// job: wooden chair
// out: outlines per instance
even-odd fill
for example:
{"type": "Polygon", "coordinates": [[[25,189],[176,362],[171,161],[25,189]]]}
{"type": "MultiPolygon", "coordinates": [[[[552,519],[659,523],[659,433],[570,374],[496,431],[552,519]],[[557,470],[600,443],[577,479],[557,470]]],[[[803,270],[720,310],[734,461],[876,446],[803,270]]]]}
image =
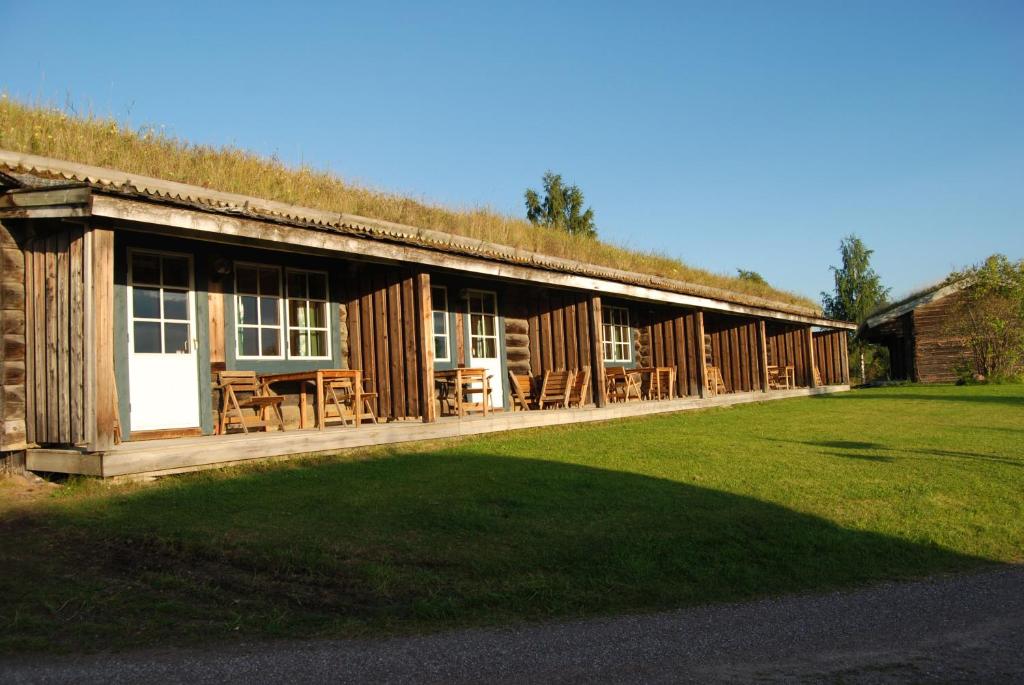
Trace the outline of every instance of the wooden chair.
{"type": "Polygon", "coordinates": [[[343,425],[355,424],[355,395],[352,380],[348,378],[341,379],[325,379],[324,386],[324,422],[335,419],[339,419],[343,425]],[[330,413],[333,407],[334,413],[330,413]]]}
{"type": "Polygon", "coordinates": [[[707,388],[711,396],[715,396],[721,394],[729,392],[726,385],[720,369],[716,366],[708,366],[706,379],[707,383],[707,388]]]}
{"type": "Polygon", "coordinates": [[[582,408],[587,399],[591,376],[591,371],[589,366],[584,366],[581,371],[576,371],[574,377],[569,393],[566,405],[570,407],[574,405],[582,408]]]}
{"type": "Polygon", "coordinates": [[[512,411],[518,410],[529,411],[536,405],[536,397],[534,393],[533,380],[529,374],[517,374],[510,370],[508,372],[512,397],[512,411]]]}
{"type": "Polygon", "coordinates": [[[675,379],[676,373],[674,368],[670,367],[657,367],[650,371],[644,395],[648,400],[674,399],[675,395],[675,379]]]}
{"type": "Polygon", "coordinates": [[[245,434],[249,433],[249,427],[268,429],[267,412],[272,409],[272,414],[277,420],[280,430],[284,431],[285,427],[281,407],[284,398],[270,393],[259,381],[255,371],[221,371],[218,375],[218,387],[221,392],[221,407],[217,433],[223,435],[231,426],[240,426],[245,434]],[[247,417],[242,409],[252,409],[255,415],[247,417]]]}
{"type": "Polygon", "coordinates": [[[361,410],[361,420],[369,418],[373,424],[379,424],[378,420],[374,407],[377,398],[377,394],[372,378],[363,378],[363,387],[361,395],[363,406],[361,410]]]}
{"type": "Polygon", "coordinates": [[[818,368],[815,365],[812,369],[813,373],[813,378],[816,386],[820,387],[824,385],[821,375],[818,368]]]}
{"type": "Polygon", "coordinates": [[[768,386],[770,390],[781,390],[790,388],[788,376],[777,365],[767,364],[768,386]]]}
{"type": "Polygon", "coordinates": [[[542,381],[537,402],[539,410],[552,406],[563,408],[567,407],[569,395],[571,390],[575,373],[571,371],[560,370],[545,372],[542,381]]]}
{"type": "Polygon", "coordinates": [[[627,402],[631,397],[638,400],[642,400],[641,385],[642,378],[640,373],[629,371],[624,367],[613,367],[606,370],[606,377],[609,401],[627,402]]]}

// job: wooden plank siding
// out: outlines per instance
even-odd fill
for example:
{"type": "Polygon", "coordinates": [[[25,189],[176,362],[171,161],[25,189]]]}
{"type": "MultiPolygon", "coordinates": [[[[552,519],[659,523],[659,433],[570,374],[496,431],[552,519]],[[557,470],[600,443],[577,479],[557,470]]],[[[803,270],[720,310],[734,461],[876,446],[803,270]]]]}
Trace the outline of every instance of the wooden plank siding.
{"type": "MultiPolygon", "coordinates": [[[[547,371],[580,369],[590,366],[593,379],[601,370],[604,364],[593,365],[595,350],[600,351],[600,311],[595,319],[592,315],[592,297],[585,293],[537,288],[528,286],[509,286],[504,289],[503,312],[505,320],[506,360],[508,368],[515,373],[526,374],[539,378],[547,371]]],[[[591,382],[591,401],[598,403],[603,401],[601,384],[591,382]]]]}
{"type": "Polygon", "coordinates": [[[705,335],[710,340],[711,360],[720,370],[729,393],[763,390],[761,365],[758,338],[759,321],[752,318],[728,316],[704,311],[704,323],[705,335]]]}
{"type": "Polygon", "coordinates": [[[845,350],[847,342],[847,334],[843,331],[816,331],[814,334],[815,358],[823,385],[839,385],[848,383],[848,373],[845,350]]]}
{"type": "Polygon", "coordinates": [[[681,397],[688,396],[699,396],[701,392],[701,371],[698,365],[700,356],[698,311],[694,310],[683,310],[668,308],[650,308],[639,312],[638,332],[640,352],[638,358],[640,366],[674,367],[676,371],[676,394],[681,397]]]}
{"type": "Polygon", "coordinates": [[[912,347],[913,381],[927,383],[954,382],[960,377],[955,368],[964,361],[968,351],[962,340],[950,334],[948,330],[951,319],[958,314],[958,310],[963,297],[963,293],[956,293],[917,307],[911,312],[912,333],[910,338],[912,347]]]}
{"type": "Polygon", "coordinates": [[[781,366],[793,365],[795,373],[795,379],[797,387],[812,387],[812,374],[809,364],[810,356],[808,348],[807,326],[785,324],[774,321],[767,321],[766,326],[767,356],[769,364],[781,366]]]}
{"type": "Polygon", "coordinates": [[[26,271],[24,247],[25,237],[24,224],[19,222],[0,222],[0,336],[0,443],[0,452],[4,452],[24,449],[28,441],[28,428],[26,419],[32,415],[29,400],[30,390],[33,386],[27,382],[27,359],[31,349],[27,342],[25,285],[26,271]]]}
{"type": "Polygon", "coordinates": [[[412,268],[354,265],[345,280],[344,324],[348,367],[361,370],[365,378],[370,380],[377,394],[375,410],[379,419],[432,418],[431,401],[433,391],[432,344],[428,336],[430,311],[429,275],[412,268]]]}
{"type": "Polygon", "coordinates": [[[85,288],[85,276],[91,265],[87,265],[83,226],[69,223],[50,223],[36,227],[36,234],[24,240],[26,321],[26,344],[32,352],[26,356],[26,375],[31,381],[32,394],[30,424],[26,426],[26,440],[41,445],[84,445],[89,437],[86,410],[88,404],[85,381],[88,349],[84,340],[86,299],[93,295],[85,288]]]}

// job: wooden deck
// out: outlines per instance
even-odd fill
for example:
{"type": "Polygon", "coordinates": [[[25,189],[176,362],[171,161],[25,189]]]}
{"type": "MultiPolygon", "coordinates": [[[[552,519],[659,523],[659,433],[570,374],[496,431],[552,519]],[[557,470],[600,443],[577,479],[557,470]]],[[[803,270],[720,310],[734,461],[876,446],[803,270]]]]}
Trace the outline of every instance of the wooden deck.
{"type": "Polygon", "coordinates": [[[464,418],[444,417],[433,423],[405,422],[363,426],[359,428],[336,426],[323,431],[311,430],[179,438],[122,443],[103,453],[89,454],[73,450],[27,449],[27,465],[30,470],[109,477],[164,475],[237,464],[252,460],[329,453],[360,447],[415,441],[449,438],[518,429],[597,421],[831,393],[850,390],[848,384],[823,387],[764,392],[733,393],[707,399],[685,398],[672,400],[616,403],[600,408],[589,406],[583,408],[524,412],[505,412],[464,418]]]}

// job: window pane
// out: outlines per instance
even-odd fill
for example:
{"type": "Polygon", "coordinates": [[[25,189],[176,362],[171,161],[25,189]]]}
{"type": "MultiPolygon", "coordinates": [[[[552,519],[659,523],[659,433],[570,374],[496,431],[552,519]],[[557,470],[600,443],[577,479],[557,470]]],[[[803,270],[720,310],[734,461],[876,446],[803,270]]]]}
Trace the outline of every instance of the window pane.
{"type": "Polygon", "coordinates": [[[447,341],[445,337],[434,337],[434,345],[435,349],[434,351],[435,359],[444,360],[448,358],[447,341]]]}
{"type": "Polygon", "coordinates": [[[613,344],[610,342],[604,342],[604,358],[609,361],[614,360],[613,344]]]}
{"type": "Polygon", "coordinates": [[[138,353],[161,353],[160,324],[156,322],[134,322],[134,351],[138,353]]]}
{"type": "Polygon", "coordinates": [[[485,357],[490,358],[497,358],[496,341],[493,337],[484,339],[485,347],[485,357]]]}
{"type": "Polygon", "coordinates": [[[292,356],[306,356],[306,339],[304,331],[292,330],[289,333],[289,354],[292,356]]]}
{"type": "Polygon", "coordinates": [[[308,325],[307,320],[305,302],[301,300],[288,300],[289,312],[289,325],[296,327],[304,327],[308,325]]]}
{"type": "Polygon", "coordinates": [[[262,325],[273,325],[275,326],[279,324],[279,299],[275,297],[261,297],[259,302],[261,319],[262,325]]]}
{"type": "Polygon", "coordinates": [[[287,276],[288,282],[287,296],[293,298],[303,298],[307,297],[306,288],[306,281],[305,274],[300,272],[289,272],[287,276]]]}
{"type": "Polygon", "coordinates": [[[255,328],[238,328],[239,338],[239,354],[242,356],[259,356],[259,329],[255,328]]]}
{"type": "Polygon", "coordinates": [[[261,352],[262,356],[280,356],[280,352],[279,329],[269,328],[260,328],[261,338],[261,352]]]}
{"type": "Polygon", "coordinates": [[[473,356],[478,359],[484,357],[483,340],[482,338],[474,338],[472,344],[473,356]]]}
{"type": "Polygon", "coordinates": [[[146,284],[159,285],[160,281],[159,262],[159,257],[155,255],[141,254],[133,254],[132,259],[132,279],[135,284],[146,284]]]}
{"type": "Polygon", "coordinates": [[[308,336],[310,350],[309,355],[319,357],[325,356],[327,352],[327,346],[326,331],[312,331],[308,336]]]}
{"type": "Polygon", "coordinates": [[[165,353],[187,353],[189,350],[188,338],[189,328],[188,324],[178,323],[165,323],[164,328],[164,347],[165,353]]]}
{"type": "Polygon", "coordinates": [[[180,257],[163,257],[163,285],[168,286],[187,288],[189,284],[188,259],[180,257]]]}
{"type": "Polygon", "coordinates": [[[324,300],[328,299],[327,295],[326,278],[324,274],[314,273],[308,274],[308,295],[311,299],[324,300]]]}
{"type": "Polygon", "coordinates": [[[240,266],[236,268],[236,286],[238,293],[257,294],[257,285],[256,270],[251,267],[240,266]]]}
{"type": "Polygon", "coordinates": [[[137,318],[160,318],[159,288],[153,288],[133,287],[133,316],[137,318]]]}
{"type": "Polygon", "coordinates": [[[257,312],[257,307],[258,297],[246,295],[238,298],[239,305],[238,318],[239,322],[246,324],[250,324],[254,325],[258,323],[257,312]]]}
{"type": "Polygon", "coordinates": [[[495,336],[495,316],[483,316],[484,330],[484,334],[490,336],[495,336]]]}
{"type": "Polygon", "coordinates": [[[270,268],[261,268],[259,271],[259,281],[260,293],[263,295],[279,295],[280,285],[279,286],[278,270],[270,268]]]}
{"type": "Polygon", "coordinates": [[[434,311],[433,316],[433,331],[435,335],[446,335],[446,313],[434,311]]]}
{"type": "Polygon", "coordinates": [[[163,294],[164,302],[164,319],[188,320],[187,306],[188,304],[188,293],[185,291],[165,290],[163,294]]]}
{"type": "Polygon", "coordinates": [[[309,326],[317,328],[327,328],[327,317],[326,313],[327,307],[327,302],[311,302],[308,308],[309,326]]]}

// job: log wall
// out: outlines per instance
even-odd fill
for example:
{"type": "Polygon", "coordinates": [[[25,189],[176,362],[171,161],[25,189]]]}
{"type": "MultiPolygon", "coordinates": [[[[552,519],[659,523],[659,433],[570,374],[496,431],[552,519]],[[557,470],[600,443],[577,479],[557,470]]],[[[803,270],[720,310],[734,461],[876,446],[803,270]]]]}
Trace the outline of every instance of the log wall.
{"type": "Polygon", "coordinates": [[[815,349],[815,360],[823,385],[839,385],[849,383],[849,367],[847,353],[847,333],[843,331],[818,331],[813,334],[815,349]]]}
{"type": "Polygon", "coordinates": [[[0,333],[2,337],[0,341],[0,452],[25,449],[27,439],[26,410],[26,355],[27,348],[25,336],[25,268],[22,223],[13,222],[0,222],[0,333]]]}
{"type": "Polygon", "coordinates": [[[705,333],[710,349],[710,358],[721,371],[728,392],[748,392],[762,389],[762,376],[760,364],[760,346],[758,340],[758,320],[741,317],[727,316],[704,312],[705,333]]]}
{"type": "Polygon", "coordinates": [[[410,268],[370,265],[354,265],[345,281],[345,358],[349,368],[362,370],[364,378],[371,379],[378,394],[376,410],[379,419],[423,418],[423,397],[432,397],[432,349],[430,340],[426,340],[428,354],[421,354],[424,327],[421,323],[421,313],[430,311],[429,279],[410,268]],[[417,276],[426,282],[426,293],[417,293],[417,276]]]}
{"type": "Polygon", "coordinates": [[[918,307],[912,311],[914,381],[926,383],[953,382],[959,377],[955,369],[964,359],[968,351],[960,339],[948,333],[949,322],[956,314],[962,296],[957,293],[918,307]]]}
{"type": "Polygon", "coordinates": [[[651,309],[641,314],[638,338],[639,342],[638,359],[641,366],[676,367],[676,395],[681,396],[699,396],[701,388],[699,364],[700,357],[698,313],[693,310],[651,309]]]}

